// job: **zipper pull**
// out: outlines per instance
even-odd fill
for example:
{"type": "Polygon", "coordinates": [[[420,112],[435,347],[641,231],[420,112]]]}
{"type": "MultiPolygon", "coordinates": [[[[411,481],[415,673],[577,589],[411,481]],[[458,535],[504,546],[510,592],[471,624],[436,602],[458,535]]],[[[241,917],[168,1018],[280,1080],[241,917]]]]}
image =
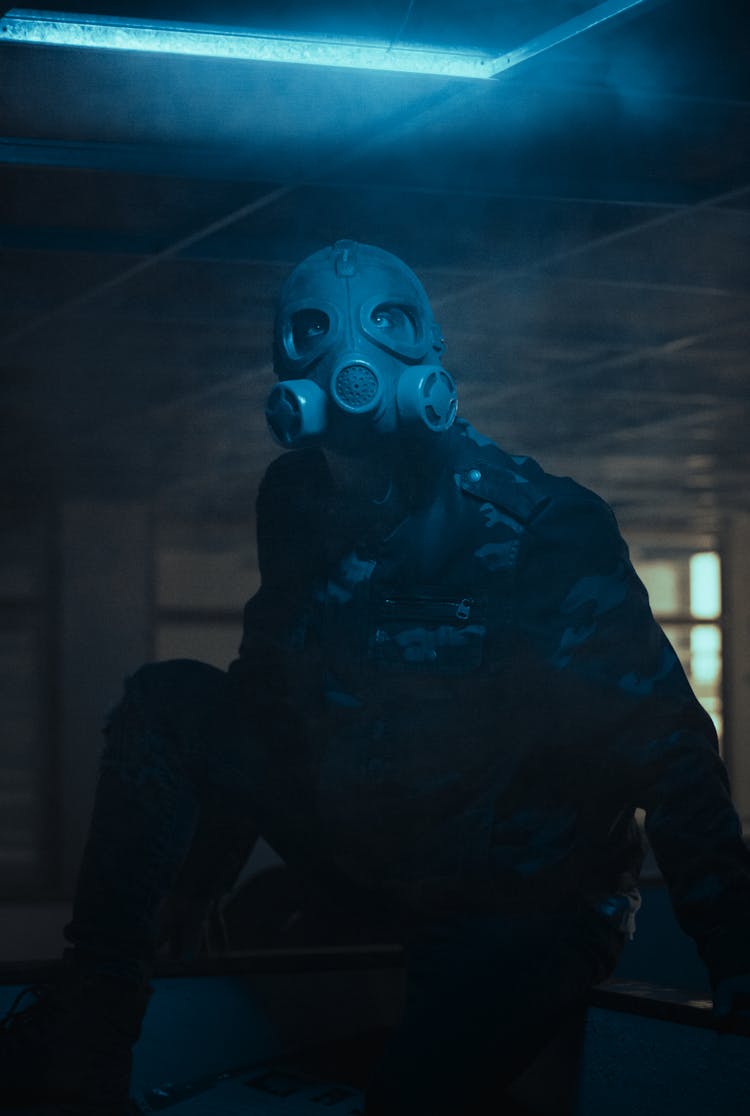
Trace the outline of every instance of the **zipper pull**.
{"type": "Polygon", "coordinates": [[[461,620],[468,620],[470,616],[471,608],[473,601],[471,598],[466,597],[461,600],[456,607],[455,616],[461,620]]]}

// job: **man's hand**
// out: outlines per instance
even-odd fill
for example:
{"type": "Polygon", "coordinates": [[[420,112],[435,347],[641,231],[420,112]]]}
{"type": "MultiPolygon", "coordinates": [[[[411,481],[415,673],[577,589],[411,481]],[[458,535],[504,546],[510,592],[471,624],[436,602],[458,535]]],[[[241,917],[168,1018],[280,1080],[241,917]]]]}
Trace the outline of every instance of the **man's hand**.
{"type": "Polygon", "coordinates": [[[735,1015],[739,1015],[750,1018],[750,973],[723,979],[718,982],[714,991],[714,1014],[716,1018],[725,1019],[735,1015]]]}

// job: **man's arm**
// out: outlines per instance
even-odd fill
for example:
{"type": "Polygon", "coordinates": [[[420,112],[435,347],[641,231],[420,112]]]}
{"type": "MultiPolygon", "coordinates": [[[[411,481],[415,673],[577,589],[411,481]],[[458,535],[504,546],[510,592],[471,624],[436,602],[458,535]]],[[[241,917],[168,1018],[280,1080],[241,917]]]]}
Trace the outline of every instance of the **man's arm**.
{"type": "Polygon", "coordinates": [[[325,502],[331,483],[325,459],[319,451],[299,451],[284,454],[271,463],[260,484],[256,505],[258,564],[261,577],[261,586],[245,606],[239,658],[232,664],[231,671],[251,678],[254,690],[264,703],[273,703],[285,698],[284,664],[290,651],[302,649],[298,645],[304,637],[304,603],[309,597],[311,585],[325,564],[324,546],[325,502]]]}
{"type": "MultiPolygon", "coordinates": [[[[697,944],[719,995],[722,982],[750,974],[750,854],[744,845],[712,723],[693,694],[676,655],[650,612],[646,591],[635,574],[612,513],[604,502],[571,482],[560,481],[559,492],[529,523],[519,561],[521,632],[563,719],[580,738],[590,742],[592,769],[599,770],[601,792],[621,790],[622,802],[645,808],[647,833],[670,891],[677,918],[697,944]]],[[[724,988],[721,1003],[733,993],[724,988]]]]}

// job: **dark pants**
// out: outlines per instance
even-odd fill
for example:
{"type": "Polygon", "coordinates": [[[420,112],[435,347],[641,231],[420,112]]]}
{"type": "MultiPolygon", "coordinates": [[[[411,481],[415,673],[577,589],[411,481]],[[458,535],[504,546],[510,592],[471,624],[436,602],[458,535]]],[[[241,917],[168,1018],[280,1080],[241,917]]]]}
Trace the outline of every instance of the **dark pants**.
{"type": "MultiPolygon", "coordinates": [[[[229,888],[261,831],[290,863],[301,849],[297,871],[305,871],[305,856],[316,848],[305,755],[295,751],[294,733],[261,711],[250,717],[231,676],[204,664],[183,660],[144,666],[128,682],[123,700],[110,716],[90,834],[83,859],[72,920],[65,933],[81,955],[135,974],[150,963],[157,947],[160,908],[166,895],[175,889],[199,907],[229,888]]],[[[590,987],[607,976],[615,964],[624,939],[592,911],[571,908],[551,916],[454,913],[404,928],[408,965],[407,1005],[404,1023],[377,1071],[368,1094],[368,1114],[469,1114],[490,1080],[501,1091],[561,1027],[574,1024],[590,987]]]]}
{"type": "MultiPolygon", "coordinates": [[[[582,1035],[586,997],[591,987],[608,976],[616,964],[625,939],[591,911],[568,911],[548,920],[535,916],[509,918],[505,915],[461,916],[432,922],[407,945],[408,980],[404,1022],[377,1069],[368,1093],[368,1116],[427,1114],[431,1116],[484,1116],[525,1112],[506,1096],[505,1091],[555,1035],[565,1031],[565,1049],[575,1059],[582,1035]]],[[[561,1098],[553,1110],[561,1116],[569,1110],[561,1098]]]]}
{"type": "Polygon", "coordinates": [[[91,827],[80,871],[72,918],[65,935],[82,953],[123,965],[133,962],[148,966],[156,952],[161,904],[169,892],[182,885],[185,899],[205,904],[230,887],[258,836],[254,799],[259,791],[251,764],[255,752],[250,729],[244,725],[226,673],[202,663],[180,660],[143,666],[126,684],[124,698],[108,717],[91,827]]]}

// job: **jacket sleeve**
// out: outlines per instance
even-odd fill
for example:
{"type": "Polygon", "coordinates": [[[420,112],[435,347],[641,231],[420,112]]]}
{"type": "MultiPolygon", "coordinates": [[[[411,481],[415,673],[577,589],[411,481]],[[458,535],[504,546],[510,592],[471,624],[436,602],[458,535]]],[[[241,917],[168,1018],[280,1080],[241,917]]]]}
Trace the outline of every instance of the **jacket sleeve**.
{"type": "Polygon", "coordinates": [[[592,769],[601,772],[605,793],[622,792],[622,803],[646,810],[646,830],[682,928],[694,938],[713,980],[750,971],[750,855],[742,840],[740,823],[731,801],[727,777],[711,720],[694,696],[676,654],[650,612],[646,590],[635,573],[610,508],[595,495],[569,481],[559,481],[560,490],[528,524],[519,557],[519,620],[521,639],[555,708],[566,739],[585,740],[592,769]]]}
{"type": "Polygon", "coordinates": [[[297,451],[284,454],[270,465],[260,484],[256,506],[258,563],[261,577],[261,586],[245,606],[239,658],[230,669],[235,673],[250,675],[267,687],[265,696],[272,701],[279,697],[285,656],[296,647],[303,635],[306,602],[309,598],[311,585],[324,564],[324,504],[330,481],[324,458],[315,451],[297,451]]]}

